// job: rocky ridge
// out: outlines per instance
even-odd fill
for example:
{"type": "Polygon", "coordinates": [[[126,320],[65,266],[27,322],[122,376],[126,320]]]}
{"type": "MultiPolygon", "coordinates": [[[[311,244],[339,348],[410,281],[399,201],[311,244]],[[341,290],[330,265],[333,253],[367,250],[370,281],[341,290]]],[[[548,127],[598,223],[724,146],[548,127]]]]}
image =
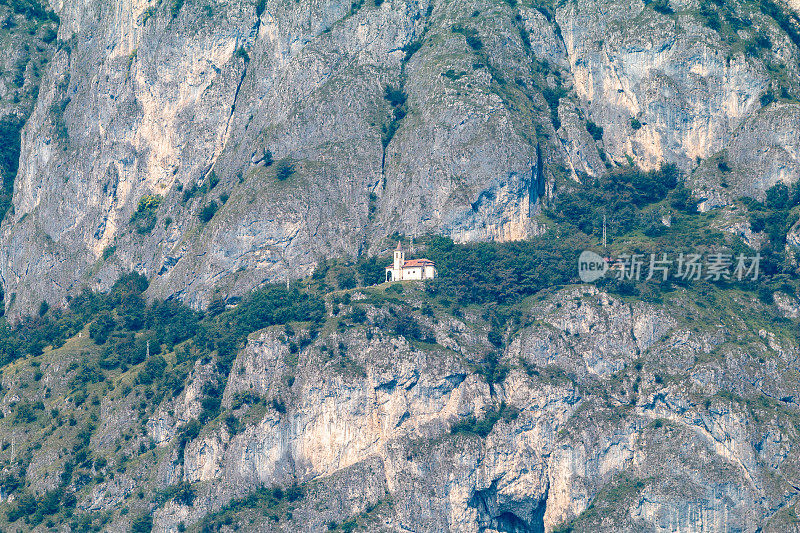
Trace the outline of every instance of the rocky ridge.
{"type": "MultiPolygon", "coordinates": [[[[104,530],[125,532],[139,512],[153,512],[155,532],[217,523],[253,531],[317,530],[348,522],[375,531],[553,531],[568,524],[575,532],[612,528],[618,531],[795,531],[797,496],[797,342],[780,318],[763,325],[760,318],[774,313],[748,296],[721,293],[712,309],[698,304],[681,290],[659,305],[623,300],[593,288],[573,287],[530,299],[503,336],[499,354],[480,310],[473,308],[458,317],[437,306],[430,313],[424,292],[410,291],[399,300],[380,289],[353,292],[349,304],[329,299],[327,325],[312,339],[308,325],[269,328],[252,335],[224,378],[213,359],[198,359],[181,394],[136,417],[136,405],[146,398],[127,376],[137,368],[99,384],[104,391],[91,444],[99,482],[77,501],[76,516],[107,516],[104,530]],[[242,502],[259,487],[290,487],[299,485],[306,495],[294,503],[242,502]],[[202,425],[188,437],[184,428],[206,409],[209,390],[220,390],[223,415],[202,425]],[[390,324],[404,312],[420,325],[423,341],[396,334],[390,324]],[[357,307],[366,310],[363,322],[349,320],[357,307]],[[111,475],[112,465],[127,465],[111,475]]],[[[37,359],[45,379],[30,383],[23,364],[3,372],[5,421],[22,451],[28,439],[41,439],[40,449],[33,448],[28,473],[33,491],[51,490],[66,459],[58,444],[71,429],[60,425],[40,437],[19,425],[14,404],[48,389],[44,409],[61,404],[65,385],[78,379],[81,341],[77,338],[37,359]]],[[[82,417],[93,409],[88,403],[70,416],[82,417]]]]}
{"type": "Polygon", "coordinates": [[[705,210],[744,194],[759,196],[775,182],[797,180],[798,47],[774,19],[751,2],[734,2],[709,8],[689,0],[664,9],[631,1],[549,4],[460,1],[352,3],[226,2],[222,4],[125,2],[108,4],[98,1],[53,3],[60,20],[57,52],[45,71],[34,114],[26,125],[12,213],[3,223],[0,268],[9,313],[27,314],[43,300],[59,305],[84,286],[107,289],[122,271],[138,271],[152,279],[152,296],[177,296],[198,309],[217,297],[237,298],[261,283],[307,275],[322,257],[380,252],[388,234],[442,233],[460,241],[520,239],[543,231],[536,214],[558,188],[630,162],[648,170],[670,161],[681,167],[705,210]],[[155,207],[142,210],[140,201],[157,197],[155,207]]]}

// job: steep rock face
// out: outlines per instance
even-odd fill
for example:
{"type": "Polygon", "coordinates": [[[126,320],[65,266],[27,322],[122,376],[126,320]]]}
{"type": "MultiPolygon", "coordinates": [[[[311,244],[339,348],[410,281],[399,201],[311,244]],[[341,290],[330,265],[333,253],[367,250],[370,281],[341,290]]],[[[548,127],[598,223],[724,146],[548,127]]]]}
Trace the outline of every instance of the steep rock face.
{"type": "Polygon", "coordinates": [[[43,299],[57,304],[84,285],[104,289],[124,270],[137,270],[152,278],[152,296],[177,296],[199,308],[215,297],[237,297],[260,283],[308,274],[320,258],[383,251],[387,234],[444,233],[459,241],[520,239],[538,233],[539,199],[571,177],[596,176],[629,161],[648,169],[673,161],[685,171],[705,209],[742,194],[761,195],[773,182],[797,180],[798,49],[771,19],[746,2],[717,9],[724,26],[716,32],[703,23],[695,2],[684,2],[668,14],[631,0],[569,3],[554,8],[465,0],[364,4],[335,1],[254,3],[236,0],[208,6],[191,3],[157,4],[127,1],[117,3],[60,1],[53,5],[61,17],[59,50],[46,71],[35,112],[26,127],[13,215],[3,224],[0,263],[8,310],[16,314],[28,312],[43,299]],[[137,212],[141,198],[161,196],[160,204],[137,212]],[[770,39],[770,50],[750,46],[762,34],[770,39]],[[752,22],[731,32],[735,19],[752,22]],[[723,176],[718,164],[724,160],[731,171],[723,176]]]}
{"type": "Polygon", "coordinates": [[[671,17],[656,12],[635,2],[587,4],[583,9],[573,5],[559,12],[558,16],[577,96],[589,103],[590,116],[604,129],[604,147],[616,160],[630,153],[645,168],[657,167],[665,160],[678,162],[684,168],[691,168],[694,158],[703,158],[720,150],[744,117],[760,106],[757,98],[766,85],[765,74],[742,55],[726,59],[727,48],[717,48],[719,37],[711,30],[703,27],[694,15],[671,17]],[[636,131],[631,128],[630,118],[638,118],[643,126],[636,131]],[[623,18],[629,19],[633,15],[636,23],[620,25],[623,18]]]}
{"type": "MultiPolygon", "coordinates": [[[[463,110],[443,97],[430,101],[432,83],[440,83],[440,68],[405,69],[405,47],[434,19],[448,31],[454,16],[414,4],[395,3],[351,13],[350,2],[272,5],[259,14],[249,1],[210,6],[188,5],[175,14],[145,3],[107,6],[91,3],[65,3],[60,7],[62,47],[48,73],[36,112],[26,130],[23,160],[15,196],[16,217],[5,226],[3,270],[8,291],[22,310],[41,298],[56,301],[85,283],[103,288],[122,270],[135,269],[153,277],[152,294],[178,294],[199,307],[218,292],[237,295],[263,281],[308,273],[322,255],[353,255],[387,233],[484,228],[468,238],[516,238],[528,236],[536,191],[535,139],[519,137],[510,124],[509,112],[493,94],[470,103],[474,120],[461,126],[463,140],[454,143],[450,129],[462,120],[463,110]],[[408,76],[408,113],[425,121],[436,142],[418,138],[384,155],[381,131],[406,125],[383,97],[387,85],[402,89],[408,76]],[[144,195],[162,195],[157,224],[142,231],[129,222],[144,195]],[[293,164],[294,173],[284,181],[276,179],[278,165],[263,166],[266,149],[277,160],[293,164]],[[222,209],[207,225],[193,215],[214,200],[222,209]],[[208,189],[220,182],[210,194],[181,194],[198,186],[208,189]],[[61,125],[51,114],[54,103],[65,109],[61,125]],[[383,212],[371,226],[370,202],[383,212]],[[425,206],[404,201],[411,197],[425,198],[425,206]],[[433,158],[443,161],[438,171],[430,165],[433,158]],[[403,160],[411,155],[416,171],[403,160]]],[[[453,47],[466,48],[463,36],[453,34],[453,47]]]]}
{"type": "MultiPolygon", "coordinates": [[[[646,304],[627,304],[600,292],[580,288],[563,291],[530,308],[527,316],[537,318],[513,337],[500,361],[510,369],[506,377],[492,384],[472,372],[476,361],[492,350],[476,318],[417,318],[435,333],[439,347],[424,348],[370,326],[324,333],[307,348],[295,352],[281,329],[259,332],[235,361],[222,403],[229,407],[244,393],[273,400],[252,419],[253,406],[233,407],[237,417],[254,422],[233,435],[225,425],[208,427],[186,447],[184,461],[165,483],[192,482],[199,494],[191,506],[166,505],[155,513],[158,530],[174,531],[180,521],[190,524],[253,487],[302,483],[336,487],[346,502],[312,513],[302,510],[305,522],[250,522],[250,530],[297,528],[310,531],[370,510],[388,498],[392,507],[379,512],[386,531],[549,531],[569,521],[577,531],[649,531],[790,530],[784,512],[796,504],[796,427],[790,422],[797,382],[765,377],[788,375],[797,348],[768,331],[755,332],[726,313],[718,329],[697,330],[686,325],[698,308],[671,309],[670,317],[646,304]],[[488,417],[500,410],[500,416],[482,437],[469,431],[450,432],[471,413],[488,417]],[[754,393],[782,399],[756,406],[747,399],[754,393]],[[754,366],[752,353],[766,362],[754,366]]],[[[164,405],[158,419],[172,409],[180,419],[165,424],[172,428],[182,420],[205,371],[200,368],[192,386],[175,405],[164,405]]],[[[385,310],[369,308],[369,322],[379,323],[385,310]]],[[[155,435],[161,447],[169,447],[172,434],[155,435]]],[[[167,453],[162,464],[174,464],[175,456],[167,453]]]]}
{"type": "MultiPolygon", "coordinates": [[[[731,4],[729,17],[746,16],[754,23],[733,36],[710,29],[697,14],[693,1],[673,6],[678,13],[662,13],[636,2],[592,2],[567,5],[557,10],[556,18],[565,49],[535,47],[537,55],[560,65],[566,65],[585,116],[603,128],[602,147],[617,164],[629,158],[643,168],[656,168],[668,160],[693,175],[689,179],[698,197],[714,197],[713,207],[724,204],[731,191],[720,190],[719,156],[728,159],[733,175],[723,176],[735,195],[761,196],[764,190],[779,181],[794,182],[799,176],[796,153],[800,138],[797,126],[798,103],[770,104],[761,97],[785,90],[778,88],[776,64],[786,73],[782,87],[790,93],[798,91],[798,51],[787,36],[778,30],[774,21],[745,4],[731,4]],[[773,46],[771,58],[760,58],[742,51],[742,45],[760,34],[768,37],[773,46]],[[703,159],[714,158],[711,172],[704,172],[703,159]]],[[[595,174],[590,158],[573,155],[573,159],[584,160],[584,173],[595,174]]],[[[532,21],[531,29],[540,27],[532,21]]]]}
{"type": "Polygon", "coordinates": [[[54,51],[57,25],[52,12],[48,12],[35,2],[25,4],[16,2],[0,6],[0,95],[0,221],[12,206],[13,187],[20,159],[20,131],[32,111],[37,98],[42,74],[46,69],[54,51]]]}

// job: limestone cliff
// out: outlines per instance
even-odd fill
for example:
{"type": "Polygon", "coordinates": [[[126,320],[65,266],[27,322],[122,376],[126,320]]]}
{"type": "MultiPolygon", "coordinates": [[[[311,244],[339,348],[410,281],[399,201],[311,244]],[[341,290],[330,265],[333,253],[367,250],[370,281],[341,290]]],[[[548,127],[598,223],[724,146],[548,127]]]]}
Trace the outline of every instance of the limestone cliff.
{"type": "MultiPolygon", "coordinates": [[[[28,490],[41,495],[72,478],[78,497],[69,531],[80,530],[81,519],[110,531],[128,531],[138,515],[153,513],[154,531],[322,531],[340,526],[370,531],[550,532],[567,525],[574,531],[797,531],[798,484],[797,343],[787,322],[761,323],[771,309],[748,295],[720,294],[713,309],[678,290],[658,305],[625,301],[593,288],[571,287],[529,300],[498,340],[488,334],[490,325],[474,307],[459,317],[438,306],[431,310],[424,293],[410,285],[401,299],[379,288],[352,291],[347,304],[337,294],[328,299],[325,324],[272,327],[253,333],[225,376],[212,358],[199,358],[174,397],[153,396],[140,367],[93,379],[86,369],[96,349],[82,336],[3,372],[3,442],[16,442],[16,455],[27,462],[28,490]],[[19,405],[38,398],[61,415],[41,427],[22,423],[19,405]],[[223,415],[187,430],[209,405],[210,394],[220,396],[223,415]],[[397,334],[392,325],[401,316],[416,321],[425,341],[397,334]],[[83,400],[71,389],[94,381],[83,400]],[[302,487],[303,498],[292,499],[292,486],[302,487]],[[355,309],[364,309],[363,319],[351,321],[355,309]],[[95,420],[83,438],[85,420],[95,420]]],[[[3,447],[4,466],[13,471],[15,450],[3,447]]],[[[782,294],[782,307],[798,307],[796,298],[782,294]]]]}
{"type": "Polygon", "coordinates": [[[749,1],[706,6],[690,0],[665,5],[616,0],[538,4],[468,0],[356,2],[227,1],[223,2],[60,0],[51,4],[60,19],[56,54],[45,68],[35,110],[25,127],[12,213],[2,223],[0,267],[8,312],[23,315],[45,300],[57,305],[84,286],[106,289],[122,271],[136,270],[152,278],[152,296],[176,296],[199,308],[215,297],[237,298],[259,283],[306,275],[323,256],[351,256],[383,250],[386,234],[444,233],[458,240],[513,240],[541,232],[536,216],[543,200],[566,181],[601,174],[628,161],[648,169],[672,161],[683,169],[705,209],[742,195],[759,195],[774,182],[797,180],[798,47],[775,20],[749,1]],[[140,209],[142,198],[157,198],[153,208],[140,209]]]}
{"type": "MultiPolygon", "coordinates": [[[[697,1],[339,0],[53,0],[48,9],[28,0],[0,4],[0,177],[0,270],[3,304],[11,318],[40,313],[13,331],[0,322],[0,528],[11,531],[277,531],[449,531],[511,533],[569,531],[799,531],[798,298],[791,276],[800,255],[798,203],[760,204],[754,219],[738,196],[761,198],[772,185],[800,178],[800,29],[796,2],[697,1]],[[702,212],[673,205],[683,188],[640,210],[646,226],[631,228],[633,246],[650,252],[661,237],[683,243],[718,229],[764,251],[766,265],[777,268],[770,246],[786,244],[786,269],[763,285],[670,285],[615,294],[587,286],[537,287],[514,301],[461,300],[417,283],[332,290],[335,272],[304,280],[290,297],[316,297],[320,316],[254,320],[243,335],[231,335],[254,286],[307,276],[324,257],[351,258],[383,253],[396,235],[443,234],[458,242],[519,240],[544,233],[566,238],[551,210],[562,193],[597,183],[619,166],[655,169],[674,162],[702,212]],[[105,291],[131,270],[149,278],[147,293],[80,294],[85,287],[105,291]],[[20,155],[14,140],[23,122],[20,155]]],[[[551,250],[529,256],[522,277],[547,276],[571,260],[565,246],[551,250]]]]}

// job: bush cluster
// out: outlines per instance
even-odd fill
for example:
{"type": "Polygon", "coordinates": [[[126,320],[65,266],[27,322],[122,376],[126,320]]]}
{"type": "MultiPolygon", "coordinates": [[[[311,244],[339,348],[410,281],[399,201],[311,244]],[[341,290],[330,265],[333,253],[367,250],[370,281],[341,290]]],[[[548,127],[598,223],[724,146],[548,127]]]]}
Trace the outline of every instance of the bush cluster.
{"type": "Polygon", "coordinates": [[[677,188],[679,175],[676,165],[669,164],[656,171],[645,172],[632,168],[623,169],[612,172],[607,176],[590,181],[583,186],[561,194],[558,199],[555,207],[548,212],[554,219],[568,227],[574,227],[588,235],[597,235],[602,225],[603,214],[607,214],[608,222],[620,234],[629,232],[636,227],[644,227],[641,211],[645,206],[666,199],[668,194],[677,188]]]}
{"type": "Polygon", "coordinates": [[[799,216],[795,207],[800,205],[800,183],[794,183],[791,187],[779,182],[766,191],[765,201],[761,202],[751,199],[742,199],[742,203],[748,208],[751,228],[755,232],[765,232],[770,242],[761,249],[763,269],[766,275],[778,275],[790,271],[791,267],[787,264],[786,249],[786,240],[789,231],[798,220],[799,216]]]}
{"type": "Polygon", "coordinates": [[[483,47],[483,43],[480,38],[477,31],[473,28],[468,28],[461,25],[455,25],[451,28],[454,33],[458,33],[464,36],[466,42],[469,47],[476,51],[480,51],[483,47]]]}
{"type": "Polygon", "coordinates": [[[259,509],[263,514],[278,517],[280,516],[275,512],[278,508],[289,513],[305,495],[303,488],[297,485],[293,485],[287,488],[278,487],[264,488],[259,489],[242,498],[233,499],[218,511],[207,515],[202,521],[199,527],[199,531],[208,532],[222,531],[224,527],[233,525],[236,513],[246,510],[259,509]]]}
{"type": "Polygon", "coordinates": [[[22,121],[14,119],[6,118],[0,121],[0,173],[2,173],[3,182],[0,191],[0,222],[3,218],[11,205],[14,181],[17,173],[20,155],[22,121]]]}
{"type": "Polygon", "coordinates": [[[387,147],[396,133],[400,123],[407,114],[407,110],[406,106],[407,96],[402,90],[391,86],[387,86],[384,93],[384,97],[392,109],[392,115],[389,123],[383,126],[382,135],[382,142],[385,149],[387,147]]]}
{"type": "Polygon", "coordinates": [[[455,434],[469,434],[478,436],[484,438],[490,433],[496,423],[502,419],[508,422],[515,420],[519,414],[519,410],[513,407],[508,407],[503,401],[500,406],[487,412],[483,418],[479,419],[471,415],[453,425],[450,431],[455,434]]]}
{"type": "Polygon", "coordinates": [[[156,211],[161,204],[162,198],[160,195],[145,195],[140,200],[136,210],[132,216],[131,221],[138,234],[146,234],[151,232],[154,228],[156,224],[156,211]]]}

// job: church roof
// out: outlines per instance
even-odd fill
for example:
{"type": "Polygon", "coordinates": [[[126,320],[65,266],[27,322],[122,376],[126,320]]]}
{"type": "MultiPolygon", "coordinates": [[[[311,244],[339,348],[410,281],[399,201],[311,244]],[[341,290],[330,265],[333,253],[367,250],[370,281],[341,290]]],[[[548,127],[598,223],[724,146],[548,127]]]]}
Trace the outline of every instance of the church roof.
{"type": "MultiPolygon", "coordinates": [[[[400,268],[409,268],[429,266],[433,266],[436,264],[428,259],[422,258],[420,259],[406,260],[400,268]]],[[[386,270],[389,270],[393,269],[393,265],[386,266],[386,270]]]]}
{"type": "Polygon", "coordinates": [[[403,268],[413,267],[417,267],[433,265],[435,263],[430,260],[422,258],[423,259],[417,259],[405,261],[403,265],[403,268]]]}

